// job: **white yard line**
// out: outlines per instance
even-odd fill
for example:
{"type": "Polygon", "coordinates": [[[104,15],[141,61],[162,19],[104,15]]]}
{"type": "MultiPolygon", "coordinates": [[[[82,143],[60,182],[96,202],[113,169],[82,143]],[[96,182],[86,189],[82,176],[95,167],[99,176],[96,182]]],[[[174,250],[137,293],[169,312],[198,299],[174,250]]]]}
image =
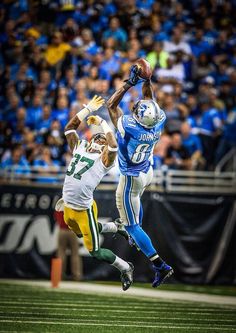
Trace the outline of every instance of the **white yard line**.
{"type": "MultiPolygon", "coordinates": [[[[204,326],[198,325],[193,327],[192,325],[186,326],[188,325],[166,325],[158,324],[152,325],[145,323],[143,325],[137,324],[127,324],[129,323],[120,324],[115,322],[113,327],[124,327],[145,328],[164,328],[171,329],[169,328],[176,329],[193,329],[197,330],[204,331],[204,329],[216,331],[216,330],[223,331],[236,331],[236,328],[232,327],[219,327],[213,326],[215,327],[204,326]]],[[[95,322],[97,323],[85,322],[78,322],[80,323],[74,322],[75,323],[67,322],[62,322],[58,321],[56,322],[50,321],[28,320],[16,320],[12,319],[10,320],[6,320],[2,319],[4,320],[0,320],[1,323],[9,323],[32,324],[54,325],[87,326],[100,326],[109,327],[112,325],[107,323],[103,323],[95,322]]]]}
{"type": "MultiPolygon", "coordinates": [[[[64,281],[60,283],[59,288],[53,288],[56,290],[60,291],[83,292],[92,294],[113,295],[123,296],[142,297],[146,297],[154,299],[185,301],[199,302],[215,304],[224,305],[231,305],[236,306],[236,297],[215,295],[203,294],[183,291],[179,292],[175,291],[167,291],[155,289],[151,289],[132,287],[125,292],[120,289],[122,288],[118,286],[104,285],[82,282],[83,283],[75,282],[64,282],[64,281]]],[[[6,283],[22,285],[37,286],[52,289],[50,281],[24,280],[18,280],[0,279],[0,283],[6,283]]]]}

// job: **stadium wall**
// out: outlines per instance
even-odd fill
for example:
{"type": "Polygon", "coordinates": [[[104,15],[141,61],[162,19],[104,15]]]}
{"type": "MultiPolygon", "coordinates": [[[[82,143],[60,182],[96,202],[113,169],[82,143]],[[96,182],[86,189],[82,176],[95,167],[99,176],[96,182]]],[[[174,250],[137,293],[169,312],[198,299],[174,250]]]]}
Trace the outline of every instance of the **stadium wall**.
{"type": "MultiPolygon", "coordinates": [[[[180,283],[201,284],[236,284],[236,226],[236,196],[219,195],[181,194],[170,194],[147,191],[142,198],[144,211],[143,228],[147,231],[162,257],[174,267],[175,273],[171,281],[180,283]]],[[[61,195],[61,189],[57,187],[37,186],[17,186],[3,185],[0,189],[0,278],[28,278],[49,279],[50,273],[50,262],[56,253],[58,228],[53,218],[53,209],[57,200],[61,195]]],[[[135,249],[130,247],[123,238],[118,235],[115,239],[111,235],[101,236],[100,241],[102,246],[110,248],[121,257],[133,262],[135,266],[135,281],[149,282],[152,278],[152,272],[145,257],[135,249]]],[[[117,271],[109,265],[101,263],[90,257],[80,239],[80,246],[79,252],[83,259],[84,267],[84,278],[90,280],[115,280],[119,278],[117,271]]],[[[115,204],[115,195],[114,190],[98,190],[95,196],[99,210],[99,220],[110,221],[118,217],[118,213],[115,204]]]]}

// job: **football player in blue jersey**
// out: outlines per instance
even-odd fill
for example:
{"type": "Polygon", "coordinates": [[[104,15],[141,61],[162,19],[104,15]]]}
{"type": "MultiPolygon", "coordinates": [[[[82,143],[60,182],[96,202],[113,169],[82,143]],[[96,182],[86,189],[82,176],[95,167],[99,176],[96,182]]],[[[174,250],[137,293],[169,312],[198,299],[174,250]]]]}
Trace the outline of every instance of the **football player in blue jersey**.
{"type": "Polygon", "coordinates": [[[159,140],[166,117],[164,112],[155,101],[153,98],[153,91],[151,81],[141,79],[140,74],[140,67],[133,65],[130,71],[130,76],[126,83],[111,96],[107,102],[107,105],[111,120],[117,129],[118,155],[119,168],[121,173],[118,186],[116,193],[116,202],[119,212],[121,220],[125,225],[127,231],[131,238],[135,243],[136,247],[140,249],[152,263],[152,267],[155,273],[154,280],[152,286],[157,287],[168,277],[173,273],[173,269],[162,260],[158,254],[146,232],[142,228],[142,218],[143,212],[141,202],[141,197],[145,189],[151,182],[153,176],[152,159],[153,150],[154,146],[159,140]],[[118,105],[127,91],[140,82],[143,82],[142,91],[143,99],[138,101],[134,106],[131,115],[123,115],[122,111],[118,105]]]}

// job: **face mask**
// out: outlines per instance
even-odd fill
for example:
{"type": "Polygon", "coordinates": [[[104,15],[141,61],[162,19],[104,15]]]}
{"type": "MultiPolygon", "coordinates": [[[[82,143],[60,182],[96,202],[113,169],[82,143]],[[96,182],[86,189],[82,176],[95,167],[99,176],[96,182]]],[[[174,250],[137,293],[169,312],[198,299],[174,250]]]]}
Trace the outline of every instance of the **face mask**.
{"type": "Polygon", "coordinates": [[[96,143],[93,141],[92,140],[87,149],[88,152],[96,152],[94,151],[101,153],[103,149],[105,146],[106,145],[101,145],[96,143]]]}

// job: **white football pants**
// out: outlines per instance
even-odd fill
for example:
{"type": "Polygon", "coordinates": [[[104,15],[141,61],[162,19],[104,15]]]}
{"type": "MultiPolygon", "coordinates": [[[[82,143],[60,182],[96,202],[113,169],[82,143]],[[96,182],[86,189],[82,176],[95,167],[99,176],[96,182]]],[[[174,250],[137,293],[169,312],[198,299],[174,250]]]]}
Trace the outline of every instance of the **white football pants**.
{"type": "Polygon", "coordinates": [[[145,189],[151,182],[153,175],[153,170],[151,166],[147,173],[140,172],[139,176],[130,176],[120,175],[119,182],[116,193],[116,203],[118,211],[119,211],[120,217],[125,225],[132,225],[141,223],[140,218],[140,212],[142,208],[141,205],[141,197],[145,189]]]}

